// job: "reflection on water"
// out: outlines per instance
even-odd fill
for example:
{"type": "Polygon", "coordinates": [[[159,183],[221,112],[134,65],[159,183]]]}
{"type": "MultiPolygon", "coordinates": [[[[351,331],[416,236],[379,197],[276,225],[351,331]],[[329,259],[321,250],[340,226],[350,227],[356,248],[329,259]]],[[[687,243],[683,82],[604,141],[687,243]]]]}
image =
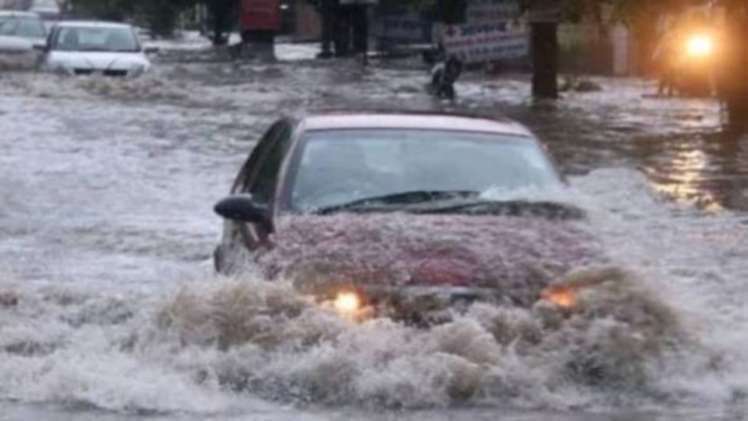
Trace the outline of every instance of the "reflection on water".
{"type": "Polygon", "coordinates": [[[729,133],[716,133],[712,134],[698,134],[665,138],[649,138],[637,139],[635,143],[641,161],[641,166],[652,182],[653,186],[667,196],[680,201],[692,203],[708,210],[715,211],[725,208],[748,210],[748,137],[735,136],[729,133]]]}
{"type": "Polygon", "coordinates": [[[566,173],[585,174],[592,168],[611,167],[637,167],[647,174],[654,188],[667,197],[713,211],[721,209],[748,210],[748,135],[737,134],[723,129],[719,103],[710,99],[668,100],[646,97],[641,86],[629,81],[604,80],[605,92],[566,99],[558,103],[529,108],[525,105],[501,105],[502,112],[527,124],[546,142],[566,173]]]}

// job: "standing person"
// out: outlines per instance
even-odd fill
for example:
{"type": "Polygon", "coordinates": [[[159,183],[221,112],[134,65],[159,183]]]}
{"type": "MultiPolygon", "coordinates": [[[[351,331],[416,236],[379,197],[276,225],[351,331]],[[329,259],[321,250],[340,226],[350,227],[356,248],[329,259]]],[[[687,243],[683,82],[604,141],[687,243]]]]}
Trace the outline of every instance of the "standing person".
{"type": "Polygon", "coordinates": [[[350,55],[351,49],[351,36],[353,11],[355,6],[348,4],[340,4],[340,0],[336,0],[334,37],[335,53],[335,57],[346,57],[350,55]]]}
{"type": "Polygon", "coordinates": [[[329,58],[333,57],[333,47],[336,22],[336,11],[338,0],[321,0],[319,6],[322,22],[322,44],[321,46],[322,50],[318,57],[321,58],[329,58]]]}
{"type": "Polygon", "coordinates": [[[353,33],[353,50],[357,53],[366,53],[368,50],[368,19],[367,6],[362,4],[351,5],[352,10],[351,17],[353,33]]]}

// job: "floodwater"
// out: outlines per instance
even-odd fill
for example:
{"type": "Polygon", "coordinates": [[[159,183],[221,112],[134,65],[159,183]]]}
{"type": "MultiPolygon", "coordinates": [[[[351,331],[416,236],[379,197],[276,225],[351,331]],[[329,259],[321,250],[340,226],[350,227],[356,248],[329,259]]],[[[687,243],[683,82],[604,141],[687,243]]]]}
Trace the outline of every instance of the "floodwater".
{"type": "MultiPolygon", "coordinates": [[[[568,94],[560,103],[532,103],[527,82],[521,78],[468,78],[460,84],[457,104],[436,102],[422,93],[427,73],[404,66],[385,65],[362,69],[357,63],[292,60],[272,64],[185,63],[172,53],[150,75],[135,81],[76,79],[30,73],[3,73],[0,78],[0,419],[255,419],[282,420],[499,419],[513,421],[740,420],[748,415],[748,313],[746,309],[748,272],[748,139],[722,130],[719,105],[709,100],[651,99],[652,83],[634,79],[600,80],[602,92],[568,94]],[[674,321],[653,326],[620,323],[613,311],[627,312],[627,302],[613,300],[606,318],[580,318],[577,324],[524,344],[523,337],[537,331],[533,314],[525,310],[480,307],[446,325],[426,331],[381,319],[355,324],[308,303],[283,283],[271,285],[257,279],[219,279],[212,273],[211,254],[222,228],[210,208],[227,192],[237,170],[263,131],[278,115],[318,108],[365,108],[455,109],[510,116],[527,124],[544,139],[570,180],[569,198],[589,212],[589,228],[619,265],[633,272],[638,288],[653,297],[653,306],[672,310],[674,321]],[[215,320],[235,322],[247,340],[226,350],[215,346],[215,337],[225,333],[215,320]],[[496,330],[499,325],[518,339],[506,341],[496,330]]],[[[293,59],[307,53],[300,47],[281,47],[281,53],[293,59]]]]}

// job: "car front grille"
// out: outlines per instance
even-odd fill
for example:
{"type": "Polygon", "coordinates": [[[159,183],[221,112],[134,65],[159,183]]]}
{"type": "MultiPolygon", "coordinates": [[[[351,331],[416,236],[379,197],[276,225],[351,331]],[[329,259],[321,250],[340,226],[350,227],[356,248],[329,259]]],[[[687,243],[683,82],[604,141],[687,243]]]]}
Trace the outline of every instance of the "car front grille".
{"type": "Polygon", "coordinates": [[[75,75],[83,76],[87,76],[96,74],[100,74],[107,77],[125,77],[129,74],[127,70],[107,70],[99,71],[91,69],[75,69],[74,71],[75,75]]]}
{"type": "Polygon", "coordinates": [[[103,72],[104,76],[111,77],[126,77],[129,71],[125,70],[106,70],[103,72]]]}

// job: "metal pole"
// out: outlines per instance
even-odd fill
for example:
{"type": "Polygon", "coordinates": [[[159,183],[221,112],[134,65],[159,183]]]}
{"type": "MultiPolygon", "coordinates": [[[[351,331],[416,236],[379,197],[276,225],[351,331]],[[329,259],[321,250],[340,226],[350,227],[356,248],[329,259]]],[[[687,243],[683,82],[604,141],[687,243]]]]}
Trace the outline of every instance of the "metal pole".
{"type": "Polygon", "coordinates": [[[363,65],[364,67],[368,66],[369,37],[368,24],[369,15],[368,10],[368,5],[364,4],[363,7],[363,18],[361,22],[363,26],[362,33],[363,31],[363,41],[362,39],[363,47],[363,65]]]}

